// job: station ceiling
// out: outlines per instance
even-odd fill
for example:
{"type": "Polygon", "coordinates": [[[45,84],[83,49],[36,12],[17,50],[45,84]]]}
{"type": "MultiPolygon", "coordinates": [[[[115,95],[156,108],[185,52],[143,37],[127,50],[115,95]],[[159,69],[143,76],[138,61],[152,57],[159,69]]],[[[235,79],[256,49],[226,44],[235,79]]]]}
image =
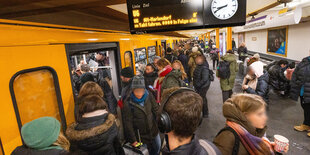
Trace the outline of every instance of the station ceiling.
{"type": "MultiPolygon", "coordinates": [[[[0,0],[0,18],[27,21],[63,25],[85,27],[125,31],[129,31],[129,25],[128,21],[126,4],[126,0],[0,0]]],[[[277,0],[247,0],[247,14],[257,10],[269,5],[277,2],[277,0]]],[[[176,36],[185,36],[181,33],[173,32],[168,32],[166,33],[160,33],[160,34],[176,36]]],[[[207,29],[202,31],[208,31],[207,29]]]]}

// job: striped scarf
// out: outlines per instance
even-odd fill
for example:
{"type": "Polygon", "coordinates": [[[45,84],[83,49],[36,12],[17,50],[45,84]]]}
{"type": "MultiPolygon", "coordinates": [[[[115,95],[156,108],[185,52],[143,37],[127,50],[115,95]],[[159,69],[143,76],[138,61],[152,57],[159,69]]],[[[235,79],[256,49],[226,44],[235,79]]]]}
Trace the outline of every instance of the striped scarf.
{"type": "Polygon", "coordinates": [[[227,125],[236,131],[239,136],[241,141],[243,145],[246,149],[250,155],[274,155],[274,152],[272,147],[269,141],[266,137],[260,138],[261,137],[257,137],[251,134],[244,128],[240,125],[234,122],[228,121],[227,120],[227,125]]]}

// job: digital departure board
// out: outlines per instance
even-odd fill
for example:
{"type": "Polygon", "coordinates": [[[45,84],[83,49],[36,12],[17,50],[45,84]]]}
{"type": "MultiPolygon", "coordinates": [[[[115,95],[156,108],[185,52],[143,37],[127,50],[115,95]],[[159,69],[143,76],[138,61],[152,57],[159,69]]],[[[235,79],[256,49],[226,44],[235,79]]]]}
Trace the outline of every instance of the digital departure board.
{"type": "Polygon", "coordinates": [[[246,20],[246,0],[127,0],[127,4],[130,27],[131,34],[141,34],[151,32],[159,32],[177,30],[179,30],[219,27],[236,26],[244,25],[246,20]]]}

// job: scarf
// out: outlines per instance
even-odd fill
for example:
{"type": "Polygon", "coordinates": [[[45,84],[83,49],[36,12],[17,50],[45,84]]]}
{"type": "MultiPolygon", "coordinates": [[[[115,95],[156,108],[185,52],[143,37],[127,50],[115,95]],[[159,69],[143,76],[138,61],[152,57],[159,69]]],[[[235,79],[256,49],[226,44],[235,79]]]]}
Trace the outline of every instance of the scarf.
{"type": "Polygon", "coordinates": [[[131,94],[131,96],[130,96],[133,102],[138,104],[142,106],[143,107],[145,103],[145,101],[148,96],[148,92],[145,88],[145,92],[143,96],[139,99],[135,96],[133,92],[131,94]]]}
{"type": "Polygon", "coordinates": [[[250,155],[274,155],[274,152],[272,147],[269,141],[266,137],[260,138],[261,137],[257,137],[251,134],[244,128],[240,125],[234,122],[228,121],[227,120],[227,125],[236,131],[239,136],[242,143],[250,155]]]}
{"type": "Polygon", "coordinates": [[[248,74],[244,77],[244,79],[242,85],[242,86],[247,85],[254,90],[256,90],[258,79],[255,77],[253,77],[248,74]]]}
{"type": "Polygon", "coordinates": [[[157,103],[160,103],[161,93],[161,85],[166,75],[170,73],[172,71],[172,67],[169,65],[168,64],[165,68],[158,72],[158,78],[155,80],[154,85],[154,89],[157,90],[157,100],[156,98],[157,103]]]}

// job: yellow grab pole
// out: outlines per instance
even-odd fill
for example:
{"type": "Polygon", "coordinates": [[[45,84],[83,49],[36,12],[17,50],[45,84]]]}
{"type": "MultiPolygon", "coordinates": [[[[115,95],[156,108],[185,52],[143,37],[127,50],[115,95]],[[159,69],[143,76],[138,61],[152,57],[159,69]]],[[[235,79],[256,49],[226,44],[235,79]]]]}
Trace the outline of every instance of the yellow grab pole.
{"type": "Polygon", "coordinates": [[[219,42],[219,28],[216,28],[216,48],[218,48],[219,50],[220,45],[219,44],[220,40],[219,42]]]}
{"type": "Polygon", "coordinates": [[[232,50],[232,27],[227,27],[227,51],[230,50],[232,50]]]}

